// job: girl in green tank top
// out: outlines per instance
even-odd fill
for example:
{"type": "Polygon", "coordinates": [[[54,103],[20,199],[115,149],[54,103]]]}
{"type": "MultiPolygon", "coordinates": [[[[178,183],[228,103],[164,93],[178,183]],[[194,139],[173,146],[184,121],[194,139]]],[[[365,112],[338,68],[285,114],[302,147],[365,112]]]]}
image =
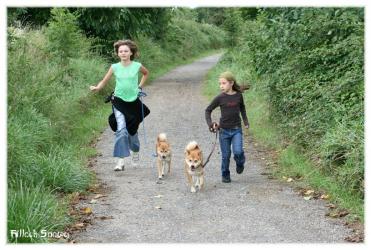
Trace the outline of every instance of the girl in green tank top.
{"type": "MultiPolygon", "coordinates": [[[[126,102],[133,102],[138,98],[139,88],[141,89],[148,77],[149,73],[147,69],[140,63],[132,60],[137,56],[138,49],[135,43],[130,40],[119,40],[114,45],[115,51],[120,60],[118,63],[112,64],[102,81],[101,81],[95,86],[90,86],[90,91],[97,92],[106,86],[112,76],[115,75],[116,82],[114,95],[126,102]],[[138,85],[139,72],[142,72],[142,77],[138,85]]],[[[114,107],[114,112],[118,126],[115,136],[115,142],[113,156],[118,157],[118,161],[114,169],[115,171],[119,171],[123,170],[126,163],[125,158],[130,156],[130,151],[132,151],[132,164],[137,166],[139,159],[139,148],[140,146],[138,137],[138,133],[131,135],[128,133],[125,122],[125,116],[118,110],[114,107]]]]}

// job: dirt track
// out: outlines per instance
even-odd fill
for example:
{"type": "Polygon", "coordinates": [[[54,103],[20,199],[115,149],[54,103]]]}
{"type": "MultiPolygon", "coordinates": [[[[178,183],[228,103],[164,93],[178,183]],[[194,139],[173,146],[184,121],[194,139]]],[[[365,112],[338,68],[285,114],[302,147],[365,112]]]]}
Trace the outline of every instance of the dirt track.
{"type": "MultiPolygon", "coordinates": [[[[343,242],[349,231],[340,221],[325,217],[326,208],[321,200],[305,200],[288,187],[261,174],[264,170],[263,164],[253,146],[245,139],[245,150],[247,161],[244,174],[236,175],[234,161],[231,159],[231,183],[227,184],[221,182],[220,169],[220,155],[218,146],[206,169],[206,187],[204,191],[193,194],[186,185],[183,169],[184,148],[190,140],[196,140],[201,146],[205,156],[209,154],[214,136],[208,132],[204,117],[204,111],[208,102],[201,94],[201,84],[206,73],[217,61],[220,55],[214,55],[199,60],[191,64],[179,67],[158,79],[145,89],[148,95],[144,102],[150,107],[151,113],[145,121],[146,144],[144,140],[142,126],[139,131],[141,144],[141,165],[136,168],[129,166],[122,172],[113,172],[115,160],[112,156],[114,133],[108,128],[103,133],[97,145],[100,155],[94,168],[103,186],[107,189],[107,197],[97,199],[97,203],[88,205],[93,211],[95,219],[102,216],[113,217],[106,220],[94,219],[91,225],[74,237],[78,243],[90,242],[153,243],[176,243],[180,242],[201,243],[211,242],[216,243],[228,242],[259,243],[295,242],[299,243],[336,242],[343,242]],[[154,154],[156,135],[161,132],[166,132],[172,145],[173,153],[172,173],[164,178],[163,184],[156,184],[157,175],[154,154]]],[[[219,115],[215,111],[214,118],[219,115]]]]}

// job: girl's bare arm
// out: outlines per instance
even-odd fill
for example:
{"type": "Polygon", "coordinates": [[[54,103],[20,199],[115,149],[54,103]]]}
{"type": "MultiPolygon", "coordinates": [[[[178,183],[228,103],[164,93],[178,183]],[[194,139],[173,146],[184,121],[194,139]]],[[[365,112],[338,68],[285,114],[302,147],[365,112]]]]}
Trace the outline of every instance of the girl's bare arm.
{"type": "Polygon", "coordinates": [[[97,92],[104,88],[107,84],[112,76],[113,72],[112,67],[110,67],[110,68],[104,77],[102,81],[99,82],[97,86],[90,86],[90,90],[94,92],[97,92]]]}
{"type": "Polygon", "coordinates": [[[140,69],[140,71],[142,74],[143,75],[139,84],[139,87],[142,88],[149,75],[149,71],[142,65],[140,69]]]}

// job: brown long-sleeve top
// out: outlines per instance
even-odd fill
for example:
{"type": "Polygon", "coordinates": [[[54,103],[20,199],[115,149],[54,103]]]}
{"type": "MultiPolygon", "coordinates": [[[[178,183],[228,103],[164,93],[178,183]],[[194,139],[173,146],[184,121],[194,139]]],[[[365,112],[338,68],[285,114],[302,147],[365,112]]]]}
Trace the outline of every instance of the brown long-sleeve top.
{"type": "Polygon", "coordinates": [[[236,94],[230,95],[223,93],[215,97],[208,107],[207,107],[205,111],[205,115],[206,121],[209,127],[213,126],[212,125],[211,117],[211,113],[215,108],[220,107],[221,111],[221,115],[219,125],[222,128],[230,128],[241,127],[241,120],[240,113],[241,115],[245,126],[249,124],[244,103],[243,96],[239,91],[236,94]]]}

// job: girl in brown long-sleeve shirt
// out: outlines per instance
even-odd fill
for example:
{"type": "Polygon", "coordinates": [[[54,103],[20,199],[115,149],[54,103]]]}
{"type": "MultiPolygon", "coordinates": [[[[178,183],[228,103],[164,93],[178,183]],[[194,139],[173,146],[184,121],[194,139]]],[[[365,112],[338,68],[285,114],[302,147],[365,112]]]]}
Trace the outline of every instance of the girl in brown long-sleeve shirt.
{"type": "Polygon", "coordinates": [[[231,182],[229,167],[231,152],[231,145],[233,152],[236,165],[236,173],[241,174],[244,169],[245,157],[243,149],[243,135],[241,125],[241,120],[240,113],[246,129],[249,128],[249,124],[245,108],[242,92],[240,87],[236,82],[235,78],[232,73],[227,71],[221,74],[219,78],[219,82],[222,93],[215,97],[205,111],[205,115],[206,121],[211,131],[216,131],[216,129],[220,129],[219,141],[222,154],[222,162],[221,166],[222,182],[228,183],[231,182]],[[220,107],[221,113],[219,124],[211,121],[211,113],[216,107],[220,107]]]}

